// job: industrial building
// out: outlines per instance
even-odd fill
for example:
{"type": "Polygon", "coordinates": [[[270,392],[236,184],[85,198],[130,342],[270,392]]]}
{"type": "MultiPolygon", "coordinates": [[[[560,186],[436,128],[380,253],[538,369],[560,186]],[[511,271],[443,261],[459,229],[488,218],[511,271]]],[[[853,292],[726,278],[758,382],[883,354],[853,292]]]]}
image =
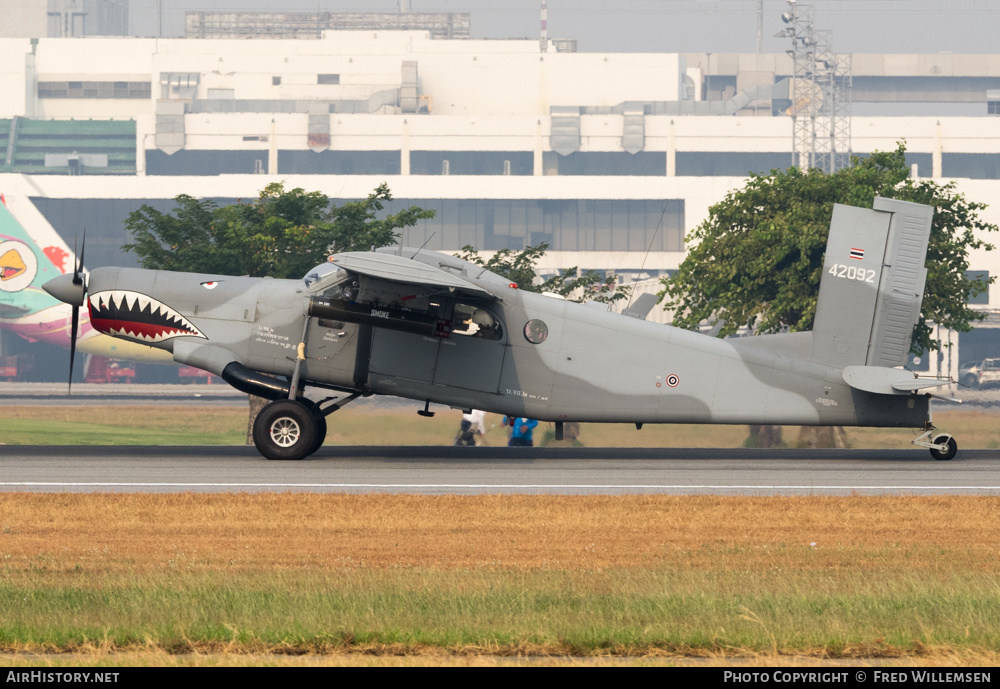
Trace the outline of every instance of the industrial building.
{"type": "MultiPolygon", "coordinates": [[[[467,38],[468,23],[451,17],[452,30],[312,30],[309,36],[218,38],[221,18],[189,12],[187,38],[155,39],[115,37],[0,38],[0,191],[28,196],[48,222],[70,242],[86,228],[88,265],[136,265],[136,257],[122,252],[124,216],[144,203],[169,212],[174,195],[186,193],[228,202],[251,198],[272,180],[342,199],[361,198],[386,181],[400,207],[415,204],[438,211],[436,217],[408,230],[403,242],[451,252],[471,244],[484,252],[548,242],[544,270],[573,266],[615,272],[624,280],[656,278],[676,268],[684,256],[684,236],[706,218],[710,206],[741,185],[747,175],[793,164],[793,116],[806,92],[793,90],[794,60],[785,54],[578,53],[569,39],[478,40],[467,38]]],[[[851,55],[850,151],[859,156],[906,142],[913,175],[954,182],[971,199],[990,203],[1000,190],[1000,55],[851,55]]],[[[971,269],[996,275],[1000,267],[991,253],[974,254],[971,269]]],[[[1000,285],[993,285],[976,306],[988,310],[1000,306],[1000,285]]],[[[986,219],[1000,223],[1000,209],[988,208],[986,219]]],[[[261,20],[243,17],[241,27],[261,26],[261,20]]]]}

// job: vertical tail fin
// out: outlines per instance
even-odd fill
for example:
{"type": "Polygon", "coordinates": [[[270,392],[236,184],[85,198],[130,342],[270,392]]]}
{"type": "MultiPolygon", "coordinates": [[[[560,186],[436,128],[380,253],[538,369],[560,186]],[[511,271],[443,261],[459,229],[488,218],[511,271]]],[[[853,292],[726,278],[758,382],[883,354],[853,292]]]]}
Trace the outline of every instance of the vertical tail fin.
{"type": "Polygon", "coordinates": [[[933,207],[904,201],[877,198],[871,210],[835,204],[833,212],[813,330],[813,358],[837,366],[861,365],[894,367],[905,364],[911,341],[913,328],[919,317],[926,277],[924,265],[933,215],[933,207]]]}
{"type": "Polygon", "coordinates": [[[4,195],[3,202],[0,206],[0,311],[8,317],[32,313],[57,304],[55,300],[41,290],[42,284],[72,268],[72,255],[68,247],[34,205],[25,197],[4,195]]]}

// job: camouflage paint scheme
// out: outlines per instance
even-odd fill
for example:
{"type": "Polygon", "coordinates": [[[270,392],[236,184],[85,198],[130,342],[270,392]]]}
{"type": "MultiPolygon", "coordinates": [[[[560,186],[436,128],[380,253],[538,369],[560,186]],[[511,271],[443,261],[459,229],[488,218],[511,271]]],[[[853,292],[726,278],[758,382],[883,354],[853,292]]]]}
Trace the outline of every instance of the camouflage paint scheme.
{"type": "MultiPolygon", "coordinates": [[[[170,351],[175,360],[225,377],[232,363],[269,375],[286,388],[271,398],[296,397],[303,383],[361,395],[386,394],[432,403],[547,421],[831,425],[931,428],[928,389],[950,381],[918,379],[889,360],[901,351],[904,358],[923,292],[923,262],[933,209],[915,204],[878,199],[875,210],[836,207],[814,331],[723,340],[611,312],[603,304],[581,304],[522,290],[478,266],[441,253],[403,249],[336,255],[304,280],[283,280],[109,268],[93,269],[86,288],[91,321],[102,332],[170,351]],[[490,315],[499,329],[485,338],[458,315],[490,315]],[[880,343],[881,334],[902,315],[907,327],[907,342],[880,343]],[[919,240],[906,260],[897,257],[901,228],[906,224],[919,240]]],[[[54,284],[51,291],[70,302],[74,297],[54,284]]]]}

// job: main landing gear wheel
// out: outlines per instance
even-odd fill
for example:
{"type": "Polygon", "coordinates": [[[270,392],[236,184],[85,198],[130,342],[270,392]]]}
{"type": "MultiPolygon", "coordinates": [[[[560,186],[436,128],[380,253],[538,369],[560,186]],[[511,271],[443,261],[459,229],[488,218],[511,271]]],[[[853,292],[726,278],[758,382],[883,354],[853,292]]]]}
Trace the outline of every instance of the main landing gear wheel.
{"type": "Polygon", "coordinates": [[[958,447],[954,438],[944,435],[934,438],[933,443],[941,445],[947,444],[947,450],[943,452],[936,449],[931,449],[930,452],[933,458],[937,460],[950,460],[956,455],[958,447]]]}
{"type": "MultiPolygon", "coordinates": [[[[318,448],[317,439],[320,424],[312,409],[303,403],[295,400],[282,399],[269,402],[258,415],[253,427],[253,437],[255,446],[264,457],[273,460],[300,460],[311,454],[318,448]]],[[[325,432],[325,418],[322,428],[325,432]]]]}
{"type": "Polygon", "coordinates": [[[327,423],[325,414],[320,410],[317,404],[311,409],[317,425],[313,449],[309,454],[313,454],[324,444],[327,433],[327,423]]]}

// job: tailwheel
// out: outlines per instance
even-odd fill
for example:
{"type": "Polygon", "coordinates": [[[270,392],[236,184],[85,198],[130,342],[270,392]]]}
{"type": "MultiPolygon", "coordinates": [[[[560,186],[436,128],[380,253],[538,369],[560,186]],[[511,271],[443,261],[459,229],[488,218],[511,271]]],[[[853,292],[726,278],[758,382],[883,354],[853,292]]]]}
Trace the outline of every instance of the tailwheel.
{"type": "MultiPolygon", "coordinates": [[[[254,445],[263,456],[272,460],[300,460],[313,453],[319,446],[316,441],[320,425],[314,412],[305,404],[296,400],[282,399],[270,402],[261,411],[254,422],[253,431],[254,445]]],[[[325,419],[323,427],[325,438],[325,419]]]]}
{"type": "Polygon", "coordinates": [[[921,434],[911,441],[912,444],[929,449],[933,458],[937,460],[950,460],[956,455],[958,447],[957,443],[950,434],[941,434],[933,435],[938,430],[929,424],[921,434]]]}
{"type": "Polygon", "coordinates": [[[930,449],[930,453],[935,460],[950,460],[957,454],[957,443],[953,437],[949,435],[941,435],[934,438],[933,442],[935,445],[947,447],[944,451],[934,448],[930,449]]]}

